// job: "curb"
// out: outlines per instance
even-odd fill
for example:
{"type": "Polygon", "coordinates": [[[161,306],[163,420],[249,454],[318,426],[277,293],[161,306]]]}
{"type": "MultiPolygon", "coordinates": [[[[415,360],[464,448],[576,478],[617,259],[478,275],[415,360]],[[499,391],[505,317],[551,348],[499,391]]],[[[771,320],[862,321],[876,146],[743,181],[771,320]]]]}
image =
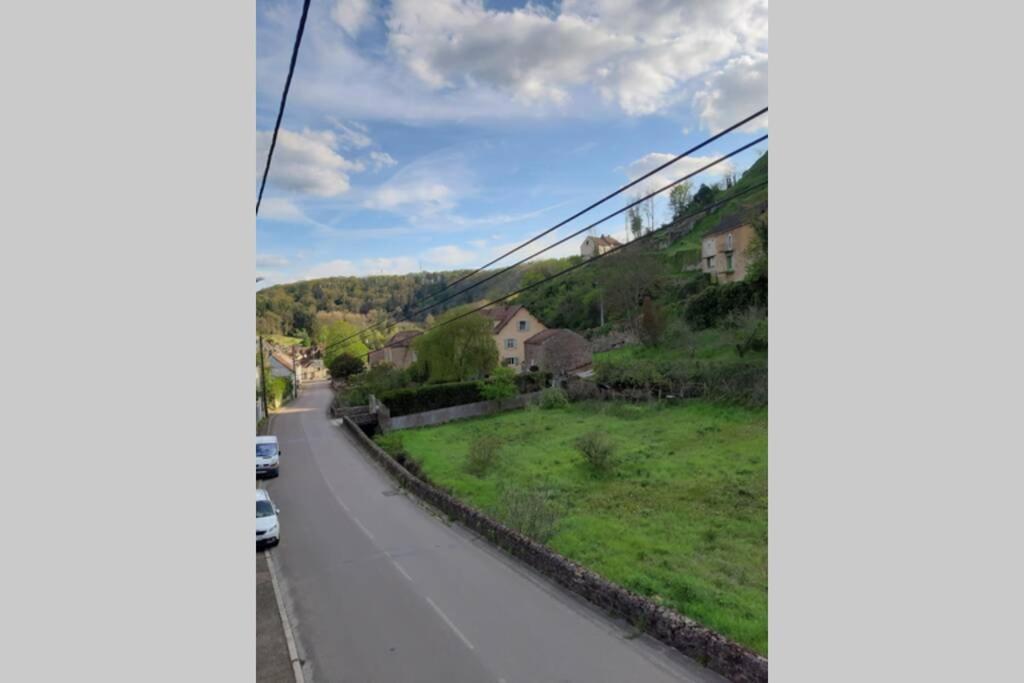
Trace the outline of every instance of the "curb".
{"type": "Polygon", "coordinates": [[[344,427],[366,448],[367,454],[385,469],[404,488],[451,519],[458,521],[490,542],[554,581],[598,607],[617,613],[653,637],[736,683],[766,683],[768,679],[768,663],[766,658],[736,643],[689,618],[614,583],[489,517],[483,513],[417,478],[375,443],[349,418],[341,417],[344,427]]]}
{"type": "Polygon", "coordinates": [[[293,630],[285,608],[281,592],[280,583],[271,551],[267,550],[266,559],[271,578],[278,610],[281,618],[288,650],[288,654],[292,668],[295,683],[305,683],[301,660],[298,655],[293,630]]]}

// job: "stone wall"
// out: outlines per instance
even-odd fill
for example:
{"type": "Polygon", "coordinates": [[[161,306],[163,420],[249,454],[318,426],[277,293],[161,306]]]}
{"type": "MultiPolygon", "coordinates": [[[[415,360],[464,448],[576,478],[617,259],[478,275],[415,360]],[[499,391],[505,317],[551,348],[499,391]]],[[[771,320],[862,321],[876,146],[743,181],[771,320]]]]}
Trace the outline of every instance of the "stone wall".
{"type": "Polygon", "coordinates": [[[440,511],[486,538],[494,544],[595,605],[614,612],[664,642],[736,683],[764,683],[768,677],[767,659],[735,643],[690,619],[611,582],[509,528],[414,476],[375,443],[349,419],[344,419],[345,428],[365,447],[366,452],[405,488],[440,511]]]}
{"type": "Polygon", "coordinates": [[[391,417],[383,404],[371,397],[371,412],[376,412],[381,431],[385,433],[398,430],[437,425],[456,420],[492,414],[522,408],[539,398],[541,392],[530,392],[506,399],[475,402],[396,417],[391,417]]]}

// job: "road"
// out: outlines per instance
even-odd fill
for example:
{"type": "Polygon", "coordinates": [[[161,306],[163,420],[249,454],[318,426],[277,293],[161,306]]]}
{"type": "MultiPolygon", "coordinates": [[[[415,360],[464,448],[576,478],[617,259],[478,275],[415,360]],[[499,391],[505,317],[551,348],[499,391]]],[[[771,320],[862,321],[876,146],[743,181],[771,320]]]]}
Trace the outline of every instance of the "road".
{"type": "Polygon", "coordinates": [[[462,527],[442,521],[409,496],[396,492],[393,481],[360,451],[353,438],[328,420],[331,391],[326,384],[306,387],[298,399],[274,417],[271,427],[282,443],[281,476],[264,484],[281,511],[282,542],[273,552],[307,680],[322,683],[563,683],[657,683],[675,681],[723,681],[721,677],[647,636],[641,636],[491,546],[462,527]]]}

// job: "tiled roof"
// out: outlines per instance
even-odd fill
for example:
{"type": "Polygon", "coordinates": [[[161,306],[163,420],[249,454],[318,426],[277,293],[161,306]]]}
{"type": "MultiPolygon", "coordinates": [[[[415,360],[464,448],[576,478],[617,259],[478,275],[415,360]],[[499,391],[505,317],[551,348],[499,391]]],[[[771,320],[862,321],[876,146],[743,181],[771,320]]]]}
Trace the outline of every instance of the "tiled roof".
{"type": "Polygon", "coordinates": [[[767,210],[767,202],[765,202],[756,207],[752,207],[742,212],[734,213],[724,217],[715,228],[705,234],[705,238],[730,231],[739,227],[750,224],[754,216],[762,214],[767,210]]]}
{"type": "Polygon", "coordinates": [[[621,242],[610,236],[602,235],[593,239],[598,246],[603,246],[612,247],[621,246],[621,242]]]}
{"type": "Polygon", "coordinates": [[[495,321],[492,333],[497,334],[515,315],[519,310],[523,308],[521,305],[505,307],[501,306],[489,307],[481,311],[485,316],[490,318],[495,321]]]}
{"type": "Polygon", "coordinates": [[[392,336],[387,345],[391,347],[408,347],[410,344],[412,339],[421,334],[421,332],[414,330],[404,330],[406,331],[401,331],[392,336]]]}
{"type": "Polygon", "coordinates": [[[532,336],[525,341],[524,344],[542,344],[562,330],[556,329],[545,329],[532,336]]]}

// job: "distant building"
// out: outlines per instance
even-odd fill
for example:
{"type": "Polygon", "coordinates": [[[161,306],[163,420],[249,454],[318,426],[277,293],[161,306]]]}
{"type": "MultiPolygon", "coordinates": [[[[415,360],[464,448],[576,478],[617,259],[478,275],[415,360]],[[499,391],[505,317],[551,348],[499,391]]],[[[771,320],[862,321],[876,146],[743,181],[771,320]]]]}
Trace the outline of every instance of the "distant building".
{"type": "Polygon", "coordinates": [[[368,362],[371,367],[385,363],[392,365],[397,368],[402,369],[410,367],[416,360],[415,352],[412,346],[412,340],[422,333],[414,330],[405,330],[397,333],[390,338],[385,346],[370,353],[368,357],[368,362]]]}
{"type": "Polygon", "coordinates": [[[480,312],[493,321],[492,335],[497,346],[501,365],[508,366],[520,371],[524,370],[525,350],[525,342],[539,332],[543,331],[547,328],[522,305],[504,307],[500,306],[485,308],[480,312]]]}
{"type": "Polygon", "coordinates": [[[524,365],[529,370],[536,369],[559,376],[587,369],[592,363],[592,347],[590,342],[579,334],[567,329],[546,329],[527,339],[524,344],[525,356],[524,365]]]}
{"type": "Polygon", "coordinates": [[[581,245],[580,250],[581,256],[585,258],[592,258],[621,245],[619,241],[610,236],[603,235],[598,237],[588,236],[581,245]]]}
{"type": "MultiPolygon", "coordinates": [[[[703,236],[702,240],[700,269],[719,282],[734,282],[744,280],[749,263],[748,249],[757,239],[753,227],[753,213],[728,215],[712,230],[703,236]]],[[[761,208],[761,213],[768,208],[764,204],[761,208]]]]}

